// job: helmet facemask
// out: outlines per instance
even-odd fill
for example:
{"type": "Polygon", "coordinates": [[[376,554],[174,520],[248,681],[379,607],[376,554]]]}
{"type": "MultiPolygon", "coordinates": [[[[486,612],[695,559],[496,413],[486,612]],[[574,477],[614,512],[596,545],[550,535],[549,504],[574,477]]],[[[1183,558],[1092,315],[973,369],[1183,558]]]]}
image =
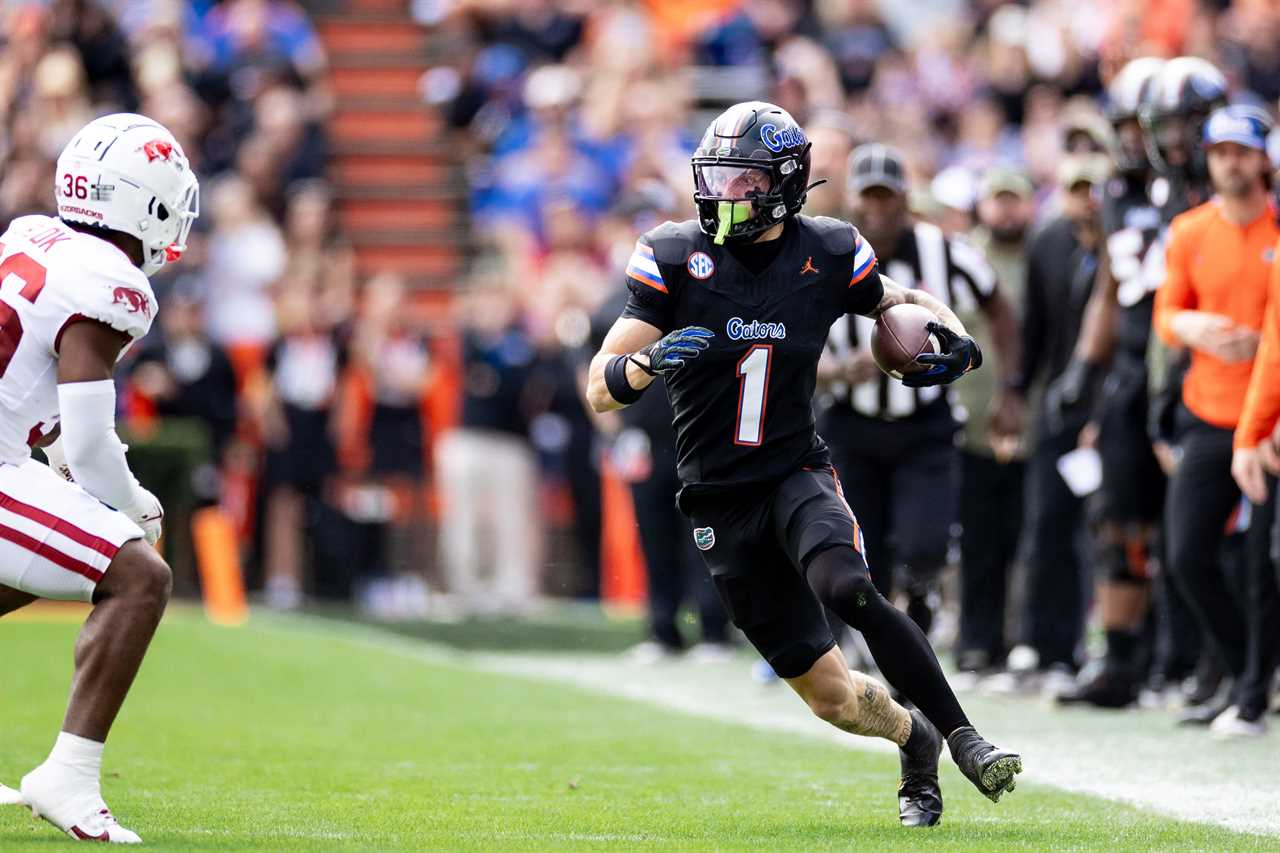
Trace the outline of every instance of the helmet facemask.
{"type": "Polygon", "coordinates": [[[800,168],[796,159],[787,159],[780,162],[760,162],[742,158],[711,158],[695,157],[693,163],[695,182],[695,200],[703,227],[717,245],[744,240],[762,233],[785,219],[792,213],[783,190],[786,176],[794,175],[800,168]]]}
{"type": "MultiPolygon", "coordinates": [[[[145,275],[151,276],[167,263],[179,260],[183,255],[192,225],[199,214],[199,186],[193,175],[175,204],[175,210],[170,210],[168,206],[157,197],[154,201],[154,220],[159,224],[160,230],[154,238],[144,239],[144,261],[141,268],[145,275]]],[[[147,224],[144,220],[139,226],[145,231],[147,224]]]]}
{"type": "Polygon", "coordinates": [[[705,206],[713,204],[716,223],[714,241],[717,245],[723,244],[728,237],[742,238],[760,233],[774,224],[761,212],[781,204],[781,196],[775,192],[775,182],[772,168],[768,165],[735,165],[694,163],[696,189],[695,196],[701,214],[705,206]]]}

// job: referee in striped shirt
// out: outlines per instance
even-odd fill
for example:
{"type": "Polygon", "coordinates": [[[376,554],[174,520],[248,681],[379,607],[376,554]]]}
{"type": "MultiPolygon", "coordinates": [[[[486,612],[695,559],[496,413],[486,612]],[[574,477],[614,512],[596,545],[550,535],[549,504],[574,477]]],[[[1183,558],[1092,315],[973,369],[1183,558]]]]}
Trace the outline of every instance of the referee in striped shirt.
{"type": "MultiPolygon", "coordinates": [[[[896,576],[906,589],[909,615],[927,632],[932,622],[931,596],[946,559],[955,510],[957,464],[955,434],[966,413],[954,409],[945,388],[909,388],[881,373],[870,356],[869,341],[873,320],[848,315],[833,325],[819,370],[819,379],[828,394],[818,429],[827,440],[847,498],[862,523],[874,581],[885,597],[891,596],[896,576]]],[[[905,172],[901,156],[887,145],[871,144],[857,148],[849,159],[847,198],[852,220],[877,253],[883,271],[907,286],[924,290],[956,310],[982,310],[990,323],[999,366],[1004,370],[1015,364],[1017,333],[1015,313],[997,289],[995,275],[979,250],[963,240],[946,238],[937,226],[910,220],[905,172]]],[[[974,412],[971,417],[1001,417],[1000,412],[974,412]]]]}

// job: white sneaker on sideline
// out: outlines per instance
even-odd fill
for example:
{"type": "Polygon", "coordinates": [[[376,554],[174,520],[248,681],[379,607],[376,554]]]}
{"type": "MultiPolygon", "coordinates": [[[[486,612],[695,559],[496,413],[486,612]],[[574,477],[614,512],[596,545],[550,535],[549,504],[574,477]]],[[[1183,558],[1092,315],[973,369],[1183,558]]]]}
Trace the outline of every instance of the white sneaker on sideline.
{"type": "Polygon", "coordinates": [[[1268,725],[1263,715],[1254,720],[1247,720],[1240,718],[1238,706],[1232,705],[1216,717],[1210,725],[1209,729],[1211,736],[1217,739],[1249,738],[1265,736],[1268,730],[1268,725]]]}
{"type": "Polygon", "coordinates": [[[704,642],[694,645],[688,652],[689,658],[696,663],[705,664],[721,664],[731,661],[734,657],[734,649],[729,643],[704,642]]]}
{"type": "Polygon", "coordinates": [[[102,800],[97,779],[87,780],[61,765],[46,762],[23,777],[21,784],[21,796],[36,817],[42,818],[77,840],[130,844],[141,844],[141,838],[135,833],[119,824],[102,800]]]}
{"type": "Polygon", "coordinates": [[[651,640],[646,640],[632,647],[624,653],[629,662],[644,665],[652,665],[678,657],[679,652],[661,643],[651,640]]]}
{"type": "Polygon", "coordinates": [[[7,805],[25,805],[25,801],[19,791],[0,784],[0,806],[7,805]]]}
{"type": "Polygon", "coordinates": [[[1068,668],[1057,665],[1053,665],[1045,672],[1041,684],[1041,697],[1053,701],[1058,697],[1066,694],[1076,686],[1077,682],[1075,677],[1068,668]]]}

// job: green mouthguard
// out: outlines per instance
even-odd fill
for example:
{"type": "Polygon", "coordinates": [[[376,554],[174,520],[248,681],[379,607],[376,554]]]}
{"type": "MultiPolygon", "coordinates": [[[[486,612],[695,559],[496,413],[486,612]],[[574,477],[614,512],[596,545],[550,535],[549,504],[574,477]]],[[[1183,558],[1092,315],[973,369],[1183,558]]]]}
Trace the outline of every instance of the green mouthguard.
{"type": "Polygon", "coordinates": [[[751,203],[741,202],[720,201],[718,205],[718,216],[719,226],[713,241],[716,245],[722,245],[729,230],[732,225],[747,221],[752,215],[751,203]]]}

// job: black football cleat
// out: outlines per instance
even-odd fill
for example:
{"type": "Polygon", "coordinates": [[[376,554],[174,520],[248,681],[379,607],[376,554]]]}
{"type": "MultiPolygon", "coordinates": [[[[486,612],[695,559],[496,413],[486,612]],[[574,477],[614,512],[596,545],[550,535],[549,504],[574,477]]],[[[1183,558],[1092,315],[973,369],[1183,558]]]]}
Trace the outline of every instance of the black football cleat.
{"type": "Polygon", "coordinates": [[[1015,776],[1023,769],[1020,755],[999,749],[981,737],[972,726],[963,726],[952,732],[947,738],[952,758],[962,772],[982,794],[993,802],[998,802],[1002,794],[1013,791],[1016,785],[1015,776]]]}
{"type": "Polygon", "coordinates": [[[1084,704],[1100,708],[1115,709],[1126,708],[1138,700],[1138,686],[1131,677],[1115,669],[1104,668],[1092,678],[1076,685],[1070,690],[1057,696],[1055,701],[1061,705],[1075,705],[1084,704]]]}
{"type": "Polygon", "coordinates": [[[912,732],[906,745],[900,749],[901,777],[898,795],[901,825],[909,827],[927,827],[939,824],[943,811],[943,805],[938,775],[939,758],[942,750],[942,736],[918,709],[911,709],[912,732]]]}

